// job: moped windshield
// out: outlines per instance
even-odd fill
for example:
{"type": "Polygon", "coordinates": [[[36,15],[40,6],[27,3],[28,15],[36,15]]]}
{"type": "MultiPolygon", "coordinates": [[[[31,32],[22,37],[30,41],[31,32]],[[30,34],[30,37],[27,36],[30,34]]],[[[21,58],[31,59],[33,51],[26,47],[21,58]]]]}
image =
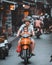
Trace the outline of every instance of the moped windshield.
{"type": "Polygon", "coordinates": [[[27,34],[23,34],[25,35],[22,35],[22,37],[26,37],[24,38],[31,36],[27,34]]]}

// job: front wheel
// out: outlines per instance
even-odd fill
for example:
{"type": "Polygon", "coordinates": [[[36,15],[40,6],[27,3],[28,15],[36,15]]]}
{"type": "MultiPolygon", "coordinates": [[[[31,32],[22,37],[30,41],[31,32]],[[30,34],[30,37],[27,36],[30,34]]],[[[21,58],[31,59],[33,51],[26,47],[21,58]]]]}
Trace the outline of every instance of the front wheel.
{"type": "Polygon", "coordinates": [[[28,62],[28,54],[27,50],[24,50],[24,63],[27,64],[28,62]]]}
{"type": "Polygon", "coordinates": [[[21,54],[21,58],[24,59],[24,63],[28,63],[29,55],[27,49],[25,50],[23,50],[21,54]]]}
{"type": "Polygon", "coordinates": [[[24,63],[27,64],[28,63],[28,59],[27,56],[24,60],[24,63]]]}

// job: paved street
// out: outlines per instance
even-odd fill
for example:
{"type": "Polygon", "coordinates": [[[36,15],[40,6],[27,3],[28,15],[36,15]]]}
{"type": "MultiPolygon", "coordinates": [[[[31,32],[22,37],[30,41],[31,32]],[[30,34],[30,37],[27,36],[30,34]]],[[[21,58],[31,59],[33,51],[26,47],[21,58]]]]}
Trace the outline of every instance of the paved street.
{"type": "MultiPolygon", "coordinates": [[[[52,63],[48,62],[50,61],[50,56],[52,53],[52,34],[43,34],[40,39],[36,39],[36,36],[35,38],[36,46],[34,52],[35,52],[35,56],[30,59],[30,63],[27,65],[52,65],[52,63]]],[[[17,40],[15,40],[14,42],[13,40],[12,47],[9,52],[9,56],[8,57],[7,56],[5,60],[0,60],[0,65],[24,65],[21,58],[17,56],[19,55],[17,54],[16,50],[17,40]]]]}

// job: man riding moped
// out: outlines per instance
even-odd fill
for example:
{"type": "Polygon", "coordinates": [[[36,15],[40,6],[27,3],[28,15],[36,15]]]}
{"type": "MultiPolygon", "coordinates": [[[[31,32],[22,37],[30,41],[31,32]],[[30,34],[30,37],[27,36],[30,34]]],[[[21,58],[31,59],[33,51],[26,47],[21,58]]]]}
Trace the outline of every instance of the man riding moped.
{"type": "Polygon", "coordinates": [[[42,20],[39,18],[37,18],[35,22],[35,28],[39,28],[42,35],[43,31],[42,28],[44,24],[42,20]]]}
{"type": "MultiPolygon", "coordinates": [[[[22,24],[17,33],[17,37],[19,37],[23,31],[24,27],[26,26],[28,28],[28,32],[33,36],[35,36],[35,33],[33,27],[30,23],[30,20],[26,19],[25,18],[24,24],[22,24]]],[[[33,38],[31,37],[32,44],[31,49],[32,47],[32,54],[34,57],[34,55],[33,51],[34,53],[35,42],[33,38]]],[[[21,37],[18,42],[18,45],[20,45],[21,37]]]]}

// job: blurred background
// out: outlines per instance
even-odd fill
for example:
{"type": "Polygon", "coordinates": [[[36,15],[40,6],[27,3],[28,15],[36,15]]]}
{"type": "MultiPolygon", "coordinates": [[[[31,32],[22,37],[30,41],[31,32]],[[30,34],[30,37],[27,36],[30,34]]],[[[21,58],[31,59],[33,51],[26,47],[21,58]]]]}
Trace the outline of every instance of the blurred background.
{"type": "MultiPolygon", "coordinates": [[[[35,15],[40,16],[44,16],[44,20],[46,16],[47,20],[47,23],[48,27],[52,26],[52,0],[0,0],[0,29],[4,30],[3,29],[7,31],[9,35],[14,34],[12,33],[17,32],[17,30],[22,23],[23,23],[22,20],[23,19],[25,14],[28,12],[30,16],[35,15]],[[26,11],[26,12],[25,13],[25,11],[26,11]]],[[[0,31],[1,33],[1,30],[0,31]]]]}
{"type": "Polygon", "coordinates": [[[51,60],[52,63],[52,0],[0,0],[0,56],[2,59],[6,59],[5,60],[1,60],[0,58],[0,65],[24,65],[22,61],[21,63],[22,59],[19,58],[17,53],[16,52],[17,41],[20,39],[16,37],[17,32],[19,28],[23,23],[25,17],[28,16],[29,16],[29,17],[31,21],[31,25],[32,23],[33,27],[35,27],[34,24],[35,26],[34,22],[37,20],[35,19],[39,17],[40,19],[44,24],[42,27],[43,32],[42,33],[41,35],[40,33],[40,38],[37,38],[35,34],[34,39],[36,44],[35,48],[35,52],[33,53],[35,53],[35,57],[32,57],[30,60],[30,65],[52,65],[49,61],[51,60]],[[8,45],[7,48],[4,43],[4,47],[3,44],[4,42],[5,44],[5,42],[9,44],[8,45]],[[9,51],[8,47],[9,45],[9,48],[11,48],[9,51]],[[5,36],[6,38],[3,37],[5,36]],[[7,39],[7,42],[6,41],[7,39]]]}

